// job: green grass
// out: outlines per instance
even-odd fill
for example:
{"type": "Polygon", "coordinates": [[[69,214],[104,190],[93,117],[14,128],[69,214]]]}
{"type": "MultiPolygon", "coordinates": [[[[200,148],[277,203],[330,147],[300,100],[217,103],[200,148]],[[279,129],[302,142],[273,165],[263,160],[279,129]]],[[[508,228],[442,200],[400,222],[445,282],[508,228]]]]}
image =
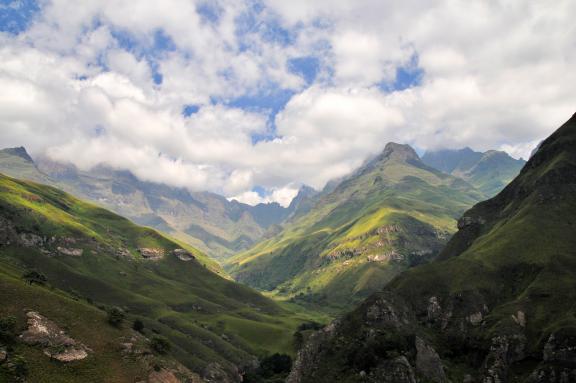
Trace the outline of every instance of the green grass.
{"type": "MultiPolygon", "coordinates": [[[[337,351],[319,353],[313,375],[306,376],[301,382],[358,382],[359,367],[349,363],[363,353],[370,339],[381,331],[388,336],[419,335],[432,343],[442,358],[449,380],[462,381],[464,374],[472,374],[475,381],[481,381],[494,336],[526,336],[525,356],[510,362],[508,381],[523,382],[540,366],[573,368],[569,354],[560,361],[550,363],[543,358],[543,348],[553,333],[565,349],[573,347],[576,331],[576,252],[576,198],[576,115],[545,142],[517,178],[494,198],[477,204],[464,215],[471,223],[458,231],[435,261],[407,270],[388,284],[382,293],[375,294],[342,320],[336,336],[325,341],[319,349],[337,351]],[[381,328],[378,323],[368,324],[365,318],[381,298],[393,303],[394,311],[408,310],[410,320],[400,329],[381,328]],[[439,302],[444,319],[434,322],[430,317],[430,300],[433,296],[439,302]],[[466,318],[477,312],[484,312],[483,324],[473,326],[466,318]],[[525,314],[525,328],[514,321],[514,317],[520,310],[525,314]]],[[[404,353],[413,363],[414,351],[413,341],[407,345],[395,344],[391,351],[404,353]]],[[[377,343],[377,350],[394,344],[388,339],[377,343]]],[[[389,356],[380,354],[375,364],[389,356]]]]}
{"type": "MultiPolygon", "coordinates": [[[[54,188],[29,182],[20,181],[0,175],[0,216],[14,223],[14,229],[19,233],[35,233],[43,237],[58,239],[55,243],[48,242],[44,247],[53,253],[61,238],[74,238],[75,243],[68,246],[85,249],[81,257],[43,254],[40,249],[11,245],[0,248],[0,270],[15,270],[16,274],[29,270],[37,270],[46,275],[51,285],[81,300],[93,302],[97,305],[122,307],[133,318],[142,318],[147,328],[160,332],[174,344],[174,356],[189,368],[200,372],[208,364],[215,361],[230,369],[247,361],[254,355],[264,355],[276,352],[293,354],[292,335],[299,324],[309,319],[309,314],[289,310],[249,288],[218,275],[223,273],[217,264],[198,250],[166,237],[151,229],[137,226],[129,221],[106,210],[84,202],[54,188]],[[150,261],[142,258],[137,251],[141,246],[165,249],[165,257],[159,261],[150,261]],[[169,252],[176,248],[185,248],[197,258],[193,261],[183,262],[169,252]],[[131,256],[123,257],[116,255],[119,248],[127,249],[131,256]]],[[[24,301],[21,305],[35,306],[24,301]]]]}
{"type": "Polygon", "coordinates": [[[374,162],[345,180],[332,192],[321,197],[309,212],[286,225],[281,233],[228,260],[224,266],[236,279],[262,290],[271,291],[277,299],[303,298],[303,303],[315,302],[317,307],[328,312],[350,307],[371,293],[380,289],[392,278],[411,264],[412,260],[404,262],[401,266],[387,262],[370,263],[368,257],[395,251],[409,258],[412,253],[422,251],[437,253],[448,238],[428,238],[426,233],[441,232],[447,236],[456,230],[456,220],[464,211],[482,198],[482,194],[466,183],[427,167],[416,158],[407,160],[393,156],[374,162]],[[330,259],[331,254],[356,250],[362,252],[346,259],[330,259]],[[384,237],[377,233],[377,229],[387,226],[394,227],[398,230],[384,237]],[[383,239],[388,240],[388,244],[381,244],[383,239]]]}

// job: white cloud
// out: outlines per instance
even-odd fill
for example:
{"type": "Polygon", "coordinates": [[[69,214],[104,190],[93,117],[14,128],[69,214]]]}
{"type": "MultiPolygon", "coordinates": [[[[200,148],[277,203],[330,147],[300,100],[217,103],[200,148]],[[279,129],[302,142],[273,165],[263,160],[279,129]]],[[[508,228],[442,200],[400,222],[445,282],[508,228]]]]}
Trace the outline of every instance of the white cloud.
{"type": "Polygon", "coordinates": [[[368,156],[381,150],[389,140],[409,143],[422,149],[471,147],[482,150],[499,148],[525,158],[533,146],[575,112],[576,100],[572,85],[576,82],[576,27],[572,19],[576,6],[574,1],[451,1],[445,0],[396,2],[373,0],[264,1],[267,7],[255,14],[250,3],[227,0],[218,1],[219,14],[216,23],[201,19],[194,1],[172,0],[160,2],[125,0],[46,0],[42,13],[29,30],[17,36],[0,34],[0,139],[4,146],[26,145],[34,154],[44,152],[86,168],[101,163],[131,170],[140,178],[200,190],[212,190],[251,203],[277,201],[285,205],[294,194],[294,185],[308,184],[320,189],[327,180],[349,173],[368,156]],[[245,95],[261,95],[273,85],[296,92],[275,120],[278,138],[253,144],[251,135],[267,133],[267,111],[229,107],[213,100],[226,100],[245,95]],[[394,82],[397,68],[412,65],[415,56],[423,73],[420,85],[408,89],[384,92],[377,84],[394,82]],[[290,71],[289,59],[316,55],[320,66],[316,82],[307,88],[303,79],[290,71]],[[174,42],[174,49],[151,53],[159,30],[174,42]],[[275,41],[278,25],[289,29],[290,42],[275,41]],[[198,104],[198,112],[186,118],[181,115],[183,105],[198,104]],[[118,33],[129,34],[136,45],[131,49],[117,39],[118,33]],[[238,22],[252,17],[255,21],[240,32],[238,22]],[[257,185],[269,190],[265,198],[251,191],[257,185]],[[152,80],[156,70],[164,77],[160,85],[152,80]]]}
{"type": "Polygon", "coordinates": [[[236,200],[236,201],[251,205],[255,205],[263,203],[265,204],[268,203],[276,202],[284,207],[288,207],[294,198],[298,193],[298,189],[289,186],[282,188],[276,189],[272,189],[272,192],[266,196],[262,196],[254,191],[247,191],[235,196],[229,198],[229,200],[236,200]]]}

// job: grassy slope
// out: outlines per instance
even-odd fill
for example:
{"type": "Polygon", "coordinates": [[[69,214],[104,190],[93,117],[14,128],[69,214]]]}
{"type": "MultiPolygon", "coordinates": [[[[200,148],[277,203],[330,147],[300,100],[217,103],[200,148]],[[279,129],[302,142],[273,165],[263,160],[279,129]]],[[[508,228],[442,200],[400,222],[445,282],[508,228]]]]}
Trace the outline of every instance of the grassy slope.
{"type": "Polygon", "coordinates": [[[84,299],[100,304],[124,307],[133,317],[140,317],[147,326],[160,332],[174,343],[174,355],[187,366],[200,372],[208,362],[218,361],[225,366],[244,363],[251,355],[273,352],[292,352],[292,332],[304,318],[306,314],[294,314],[250,289],[218,276],[218,266],[197,250],[171,240],[150,229],[136,226],[129,221],[106,210],[81,201],[57,189],[0,175],[0,215],[14,223],[18,232],[35,233],[50,238],[74,237],[77,243],[71,246],[85,249],[81,257],[63,256],[47,256],[37,249],[11,245],[0,248],[0,270],[15,268],[21,271],[35,269],[45,274],[51,284],[84,299]],[[183,247],[195,255],[196,261],[184,262],[169,254],[160,262],[144,261],[137,253],[138,247],[153,247],[168,250],[183,247]],[[116,250],[121,247],[131,252],[130,260],[115,256],[116,250]]]}
{"type": "Polygon", "coordinates": [[[397,252],[408,258],[412,254],[421,251],[437,251],[444,241],[432,233],[451,233],[455,231],[456,218],[465,210],[480,199],[482,195],[463,182],[424,166],[410,148],[392,144],[384,154],[343,182],[332,192],[322,198],[310,212],[291,223],[278,235],[231,259],[226,267],[237,279],[261,289],[272,290],[280,297],[292,297],[300,293],[315,300],[323,306],[349,307],[350,302],[366,296],[380,288],[406,266],[406,262],[368,262],[368,256],[397,252]],[[361,250],[361,255],[330,258],[331,254],[356,250],[361,250]],[[398,232],[381,235],[375,233],[381,227],[398,227],[398,232]]]}
{"type": "MultiPolygon", "coordinates": [[[[133,383],[136,379],[145,377],[146,373],[137,361],[123,358],[118,344],[120,338],[130,336],[129,331],[115,328],[107,324],[105,313],[86,303],[73,299],[61,292],[44,287],[30,286],[22,281],[16,271],[2,267],[0,271],[0,317],[12,316],[17,318],[18,329],[24,329],[26,321],[23,308],[33,308],[57,323],[63,328],[67,329],[70,336],[86,345],[94,351],[87,359],[66,366],[53,362],[43,354],[40,348],[21,345],[15,346],[15,352],[23,356],[27,363],[30,373],[27,380],[32,383],[57,383],[72,382],[133,383]]],[[[12,378],[2,369],[0,369],[0,382],[10,382],[12,378]]]]}
{"type": "MultiPolygon", "coordinates": [[[[433,341],[447,368],[448,377],[453,381],[462,381],[464,372],[476,377],[482,370],[484,357],[488,354],[492,338],[499,335],[510,336],[519,334],[527,339],[525,357],[510,366],[510,382],[522,382],[536,365],[541,362],[543,346],[553,332],[560,340],[569,339],[576,334],[576,279],[576,267],[574,226],[576,222],[576,121],[576,115],[544,143],[515,180],[495,198],[478,204],[466,213],[462,222],[468,222],[454,237],[436,261],[408,270],[388,285],[383,295],[376,294],[342,321],[341,327],[351,331],[331,341],[338,342],[339,351],[330,355],[322,354],[316,377],[315,382],[333,381],[356,382],[359,371],[352,366],[341,366],[367,345],[360,340],[365,332],[374,330],[365,324],[366,312],[382,297],[399,297],[414,313],[421,325],[408,331],[433,341]],[[452,311],[447,323],[440,328],[427,321],[430,299],[435,296],[440,305],[452,311]],[[475,327],[466,322],[466,316],[483,309],[484,304],[488,310],[481,326],[475,327]],[[516,324],[513,317],[519,310],[525,313],[526,327],[522,328],[516,324]]],[[[410,356],[409,347],[394,344],[391,333],[387,340],[372,347],[389,350],[386,355],[401,351],[410,356]]],[[[307,377],[303,382],[313,381],[307,377]]],[[[406,335],[399,333],[398,339],[406,335]]]]}
{"type": "Polygon", "coordinates": [[[264,234],[269,224],[281,222],[289,213],[278,205],[262,205],[255,207],[228,201],[223,197],[212,193],[204,192],[190,193],[183,189],[174,188],[164,185],[140,181],[132,173],[100,167],[87,171],[80,171],[73,166],[56,163],[44,158],[39,158],[37,166],[28,156],[23,148],[0,150],[0,173],[18,178],[55,186],[83,199],[92,201],[134,221],[140,225],[152,227],[208,253],[215,258],[227,257],[240,250],[245,249],[264,234]]]}

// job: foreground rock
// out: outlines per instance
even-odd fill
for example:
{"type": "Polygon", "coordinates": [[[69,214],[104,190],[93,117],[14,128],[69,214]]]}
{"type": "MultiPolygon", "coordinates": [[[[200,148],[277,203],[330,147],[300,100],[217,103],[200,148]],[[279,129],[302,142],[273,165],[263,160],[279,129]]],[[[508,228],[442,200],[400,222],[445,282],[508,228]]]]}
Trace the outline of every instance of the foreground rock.
{"type": "Polygon", "coordinates": [[[28,326],[27,330],[23,332],[20,338],[23,342],[29,345],[42,347],[46,355],[53,359],[66,363],[85,359],[91,350],[86,346],[70,337],[53,322],[39,314],[38,312],[31,311],[26,314],[28,326]]]}

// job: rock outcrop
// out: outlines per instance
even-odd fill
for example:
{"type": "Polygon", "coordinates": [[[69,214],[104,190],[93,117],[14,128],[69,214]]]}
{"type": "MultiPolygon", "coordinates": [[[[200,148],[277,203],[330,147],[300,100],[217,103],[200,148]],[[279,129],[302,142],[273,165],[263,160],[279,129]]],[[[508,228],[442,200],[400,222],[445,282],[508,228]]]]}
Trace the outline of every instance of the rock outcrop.
{"type": "Polygon", "coordinates": [[[66,363],[85,359],[90,351],[88,347],[70,337],[53,322],[36,312],[31,311],[26,314],[28,327],[20,336],[21,341],[30,345],[42,347],[47,356],[58,361],[66,363]]]}

